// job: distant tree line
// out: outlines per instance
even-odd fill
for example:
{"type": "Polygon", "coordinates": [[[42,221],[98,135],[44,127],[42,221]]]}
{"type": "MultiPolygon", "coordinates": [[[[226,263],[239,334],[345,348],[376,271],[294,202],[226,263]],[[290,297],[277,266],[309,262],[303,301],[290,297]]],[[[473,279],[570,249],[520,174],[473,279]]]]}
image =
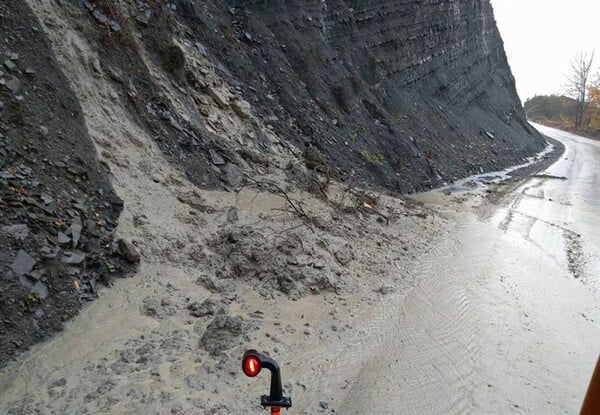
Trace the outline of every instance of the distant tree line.
{"type": "Polygon", "coordinates": [[[566,78],[565,91],[563,95],[536,96],[527,100],[524,105],[525,112],[530,120],[559,128],[585,133],[589,135],[600,136],[600,70],[593,76],[592,71],[594,60],[594,53],[588,54],[581,52],[572,59],[570,71],[566,78]]]}

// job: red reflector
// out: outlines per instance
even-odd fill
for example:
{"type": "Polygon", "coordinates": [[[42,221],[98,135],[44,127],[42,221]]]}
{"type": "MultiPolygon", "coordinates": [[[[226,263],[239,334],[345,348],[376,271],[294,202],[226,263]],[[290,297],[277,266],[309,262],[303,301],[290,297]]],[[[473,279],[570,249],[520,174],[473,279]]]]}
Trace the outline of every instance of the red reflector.
{"type": "Polygon", "coordinates": [[[244,359],[243,364],[243,370],[246,375],[250,377],[252,377],[257,376],[261,369],[260,362],[261,361],[257,357],[253,355],[249,355],[244,359]]]}

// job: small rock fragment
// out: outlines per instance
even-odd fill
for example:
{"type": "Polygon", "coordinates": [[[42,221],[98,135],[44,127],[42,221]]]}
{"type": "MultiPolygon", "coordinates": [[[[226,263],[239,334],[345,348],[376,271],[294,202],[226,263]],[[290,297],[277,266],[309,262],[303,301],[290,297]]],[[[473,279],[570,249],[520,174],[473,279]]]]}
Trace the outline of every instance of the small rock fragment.
{"type": "Polygon", "coordinates": [[[274,124],[278,122],[280,118],[274,115],[271,115],[264,118],[265,125],[266,124],[274,124]]]}
{"type": "Polygon", "coordinates": [[[232,108],[236,114],[242,118],[248,118],[250,117],[251,105],[246,101],[243,99],[239,98],[232,102],[232,108]]]}
{"type": "Polygon", "coordinates": [[[16,77],[13,76],[10,80],[6,82],[5,86],[14,94],[18,94],[20,92],[22,85],[21,81],[16,77]]]}
{"type": "Polygon", "coordinates": [[[226,350],[230,349],[241,342],[240,337],[248,330],[248,326],[241,316],[235,316],[217,315],[207,327],[205,332],[199,342],[199,346],[209,352],[210,356],[221,356],[226,350]]]}
{"type": "Polygon", "coordinates": [[[52,197],[44,193],[39,198],[47,205],[53,202],[55,200],[52,197]]]}
{"type": "Polygon", "coordinates": [[[6,60],[4,63],[4,66],[10,71],[12,71],[16,69],[16,65],[10,60],[6,60]]]}
{"type": "Polygon", "coordinates": [[[226,162],[222,156],[212,149],[209,149],[209,153],[211,160],[214,165],[219,166],[224,165],[226,162]]]}
{"type": "Polygon", "coordinates": [[[98,23],[103,24],[107,24],[109,20],[107,16],[102,13],[101,11],[97,10],[93,10],[92,14],[98,23]]]}
{"type": "Polygon", "coordinates": [[[202,55],[206,57],[207,55],[207,51],[205,47],[200,42],[196,42],[195,45],[197,49],[200,53],[202,55]]]}
{"type": "Polygon", "coordinates": [[[187,308],[192,316],[197,317],[203,317],[209,315],[221,314],[225,311],[223,305],[216,301],[212,299],[206,299],[203,303],[194,302],[189,304],[187,308]]]}
{"type": "Polygon", "coordinates": [[[41,279],[46,273],[46,270],[42,268],[29,272],[27,275],[31,280],[35,280],[37,281],[41,279]]]}
{"type": "Polygon", "coordinates": [[[53,259],[57,257],[60,249],[59,248],[53,249],[49,246],[45,246],[39,249],[39,251],[42,257],[46,259],[53,259]]]}
{"type": "Polygon", "coordinates": [[[62,232],[58,232],[57,239],[57,240],[60,245],[64,245],[69,243],[71,240],[67,235],[62,232]]]}
{"type": "Polygon", "coordinates": [[[239,219],[238,210],[236,207],[232,207],[228,210],[227,215],[227,221],[230,222],[237,222],[239,219]]]}
{"type": "Polygon", "coordinates": [[[83,252],[77,251],[67,251],[61,260],[65,263],[72,265],[79,265],[84,262],[85,258],[85,254],[83,252]]]}
{"type": "Polygon", "coordinates": [[[118,32],[121,31],[121,27],[119,23],[114,20],[111,20],[110,23],[110,27],[114,32],[118,32]]]}
{"type": "Polygon", "coordinates": [[[223,94],[212,86],[208,86],[207,91],[209,95],[210,95],[220,108],[224,109],[228,107],[229,105],[229,99],[223,94]]]}
{"type": "Polygon", "coordinates": [[[179,124],[175,118],[171,116],[169,119],[169,121],[171,125],[172,126],[180,132],[182,132],[184,131],[183,127],[179,124]]]}
{"type": "Polygon", "coordinates": [[[73,248],[77,247],[81,234],[82,229],[83,229],[81,220],[79,216],[76,216],[73,221],[69,229],[70,229],[71,234],[73,242],[73,248]]]}
{"type": "Polygon", "coordinates": [[[136,20],[140,23],[144,25],[148,25],[149,22],[152,15],[152,11],[150,10],[146,10],[145,12],[141,13],[140,13],[136,16],[136,20]]]}
{"type": "Polygon", "coordinates": [[[344,266],[350,263],[354,258],[354,254],[352,246],[351,245],[347,244],[345,245],[334,252],[334,256],[337,261],[342,265],[344,266]]]}
{"type": "Polygon", "coordinates": [[[46,284],[40,281],[39,281],[35,283],[31,289],[31,292],[35,294],[40,298],[43,299],[47,298],[48,294],[48,289],[46,284]]]}
{"type": "Polygon", "coordinates": [[[395,292],[394,291],[393,287],[387,286],[383,286],[378,289],[375,291],[382,295],[387,295],[393,292],[395,292]]]}
{"type": "Polygon", "coordinates": [[[141,258],[140,254],[136,247],[130,242],[122,238],[117,241],[119,251],[122,256],[126,258],[128,262],[133,263],[139,263],[141,258]]]}
{"type": "Polygon", "coordinates": [[[2,227],[2,231],[16,239],[23,241],[28,237],[29,233],[29,227],[25,224],[17,224],[13,225],[7,226],[2,227]]]}
{"type": "Polygon", "coordinates": [[[11,268],[15,275],[19,277],[31,271],[36,263],[36,260],[29,255],[28,253],[21,249],[18,253],[16,258],[11,266],[11,268]]]}
{"type": "Polygon", "coordinates": [[[240,167],[236,165],[231,163],[227,163],[222,168],[224,174],[222,178],[226,185],[226,189],[229,191],[234,191],[238,189],[243,185],[244,181],[244,175],[243,171],[240,167]]]}
{"type": "Polygon", "coordinates": [[[65,378],[64,378],[62,378],[52,382],[48,385],[48,389],[49,389],[66,386],[67,382],[65,378]]]}

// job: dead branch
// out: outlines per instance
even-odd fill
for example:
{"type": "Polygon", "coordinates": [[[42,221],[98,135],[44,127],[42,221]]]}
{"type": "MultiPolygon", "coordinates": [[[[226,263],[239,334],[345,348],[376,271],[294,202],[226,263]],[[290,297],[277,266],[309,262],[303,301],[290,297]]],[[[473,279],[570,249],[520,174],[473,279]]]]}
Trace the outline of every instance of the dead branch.
{"type": "Polygon", "coordinates": [[[287,210],[283,209],[273,209],[278,210],[286,211],[290,213],[295,215],[304,221],[305,225],[314,233],[313,222],[312,218],[307,214],[302,205],[302,202],[292,199],[285,190],[275,183],[266,181],[259,181],[252,179],[248,179],[258,186],[270,187],[276,191],[280,196],[284,198],[286,202],[290,209],[287,210]]]}

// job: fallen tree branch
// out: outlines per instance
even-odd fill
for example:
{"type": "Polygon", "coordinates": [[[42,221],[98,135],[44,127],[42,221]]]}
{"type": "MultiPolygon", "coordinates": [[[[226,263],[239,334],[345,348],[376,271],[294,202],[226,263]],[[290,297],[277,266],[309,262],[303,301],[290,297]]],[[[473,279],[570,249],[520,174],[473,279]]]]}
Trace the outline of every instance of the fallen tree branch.
{"type": "Polygon", "coordinates": [[[285,190],[275,183],[266,181],[259,181],[250,179],[248,180],[252,182],[259,186],[263,186],[270,187],[276,191],[280,196],[284,198],[290,208],[291,209],[273,209],[284,211],[295,215],[304,221],[305,225],[314,233],[314,229],[312,225],[314,221],[306,212],[302,206],[302,202],[292,199],[285,190]]]}

